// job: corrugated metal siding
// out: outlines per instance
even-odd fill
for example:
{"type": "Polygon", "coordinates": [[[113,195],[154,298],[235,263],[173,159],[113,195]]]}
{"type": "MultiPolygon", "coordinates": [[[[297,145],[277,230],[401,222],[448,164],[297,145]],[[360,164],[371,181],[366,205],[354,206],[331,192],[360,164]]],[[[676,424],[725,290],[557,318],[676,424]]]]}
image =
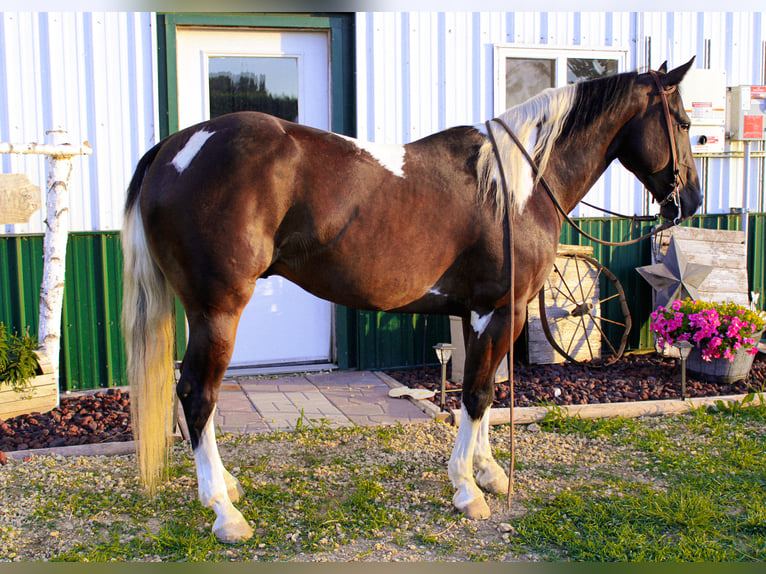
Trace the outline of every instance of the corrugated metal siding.
{"type": "Polygon", "coordinates": [[[438,343],[450,341],[449,317],[443,316],[432,316],[378,312],[358,312],[356,320],[356,338],[353,359],[355,368],[364,370],[369,369],[395,368],[420,366],[424,364],[439,364],[433,346],[438,343]]]}
{"type": "MultiPolygon", "coordinates": [[[[154,57],[156,42],[152,15],[148,13],[90,12],[76,13],[28,13],[0,12],[0,141],[22,143],[46,141],[46,131],[60,127],[68,131],[72,142],[88,141],[93,148],[93,156],[74,159],[70,188],[70,218],[72,231],[120,229],[125,190],[137,160],[155,141],[156,90],[154,57]]],[[[24,172],[44,190],[46,178],[45,159],[40,156],[17,156],[0,154],[0,166],[3,173],[24,172]]],[[[42,232],[44,215],[41,211],[34,214],[30,223],[0,227],[0,233],[42,232]]]]}

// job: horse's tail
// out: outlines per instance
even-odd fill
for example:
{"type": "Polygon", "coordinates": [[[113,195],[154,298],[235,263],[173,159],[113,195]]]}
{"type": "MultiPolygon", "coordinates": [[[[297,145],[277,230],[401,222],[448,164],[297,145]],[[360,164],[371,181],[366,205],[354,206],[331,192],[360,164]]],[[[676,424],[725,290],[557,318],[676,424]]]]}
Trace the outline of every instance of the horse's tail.
{"type": "Polygon", "coordinates": [[[130,388],[132,427],[137,446],[136,450],[141,481],[149,493],[154,493],[160,478],[167,465],[168,438],[171,433],[174,377],[173,362],[174,328],[174,299],[168,283],[150,253],[146,239],[138,200],[146,171],[156,156],[161,145],[157,145],[140,160],[128,189],[121,240],[123,252],[123,293],[122,324],[127,353],[127,371],[130,388]]]}

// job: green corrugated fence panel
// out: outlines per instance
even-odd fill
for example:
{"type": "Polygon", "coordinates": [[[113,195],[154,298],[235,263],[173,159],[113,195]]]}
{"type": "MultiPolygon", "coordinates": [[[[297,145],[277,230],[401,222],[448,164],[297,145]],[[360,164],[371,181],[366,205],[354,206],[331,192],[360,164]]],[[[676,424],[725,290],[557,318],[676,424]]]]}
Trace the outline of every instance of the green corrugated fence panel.
{"type": "MultiPolygon", "coordinates": [[[[118,232],[104,233],[72,233],[68,239],[64,307],[62,311],[62,340],[60,360],[63,391],[125,385],[125,358],[119,324],[122,292],[121,275],[122,260],[118,232]]],[[[0,321],[18,331],[28,328],[30,333],[37,335],[39,311],[39,293],[42,280],[43,256],[43,235],[25,235],[21,236],[3,236],[0,240],[0,321]]]]}
{"type": "Polygon", "coordinates": [[[748,225],[749,226],[748,249],[748,267],[750,290],[759,294],[758,305],[760,309],[766,309],[766,260],[766,214],[762,213],[750,214],[748,225]]]}
{"type": "Polygon", "coordinates": [[[423,364],[439,364],[432,347],[437,343],[450,341],[449,318],[444,316],[418,315],[363,311],[356,311],[356,324],[355,367],[362,370],[419,366],[423,364]]]}
{"type": "Polygon", "coordinates": [[[0,320],[9,330],[21,333],[28,329],[30,334],[37,335],[39,310],[39,289],[42,281],[43,259],[43,236],[7,236],[0,241],[0,320]]]}
{"type": "Polygon", "coordinates": [[[63,339],[66,387],[71,390],[126,385],[124,348],[119,325],[122,295],[121,272],[121,253],[118,232],[96,234],[78,233],[70,235],[67,256],[66,296],[63,317],[63,339]]]}

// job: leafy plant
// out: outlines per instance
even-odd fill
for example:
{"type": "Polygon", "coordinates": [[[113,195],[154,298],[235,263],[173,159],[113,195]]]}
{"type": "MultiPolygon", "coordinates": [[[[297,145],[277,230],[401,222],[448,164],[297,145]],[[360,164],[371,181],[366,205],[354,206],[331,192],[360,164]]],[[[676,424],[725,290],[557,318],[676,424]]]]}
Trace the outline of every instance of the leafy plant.
{"type": "Polygon", "coordinates": [[[763,330],[766,323],[764,314],[733,303],[713,303],[688,299],[674,301],[670,308],[660,307],[651,314],[652,321],[649,328],[656,333],[659,345],[673,345],[681,341],[687,341],[700,349],[702,360],[710,361],[714,358],[723,358],[733,361],[737,350],[742,349],[753,355],[757,352],[755,335],[763,330]]]}
{"type": "Polygon", "coordinates": [[[18,392],[23,391],[29,384],[29,380],[37,374],[38,364],[35,351],[39,348],[38,342],[27,334],[20,336],[8,333],[6,327],[0,322],[0,386],[8,384],[13,390],[18,392]]]}

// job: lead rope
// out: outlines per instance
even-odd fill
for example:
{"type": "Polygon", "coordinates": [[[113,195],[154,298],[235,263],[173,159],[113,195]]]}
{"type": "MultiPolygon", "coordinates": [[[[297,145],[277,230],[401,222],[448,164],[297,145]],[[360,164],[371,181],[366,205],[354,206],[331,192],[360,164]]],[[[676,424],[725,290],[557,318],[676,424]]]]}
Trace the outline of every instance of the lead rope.
{"type": "Polygon", "coordinates": [[[510,403],[509,407],[510,439],[510,448],[509,477],[507,496],[507,509],[511,509],[511,501],[514,491],[515,446],[514,425],[514,387],[513,354],[514,343],[513,336],[515,329],[515,310],[514,306],[515,292],[515,265],[513,227],[513,219],[511,213],[515,206],[509,193],[502,163],[499,156],[499,152],[492,131],[490,121],[486,121],[486,125],[488,134],[491,141],[496,160],[503,192],[506,198],[506,207],[504,221],[504,228],[507,240],[507,245],[509,260],[509,306],[510,310],[509,347],[506,355],[509,384],[510,403]]]}

